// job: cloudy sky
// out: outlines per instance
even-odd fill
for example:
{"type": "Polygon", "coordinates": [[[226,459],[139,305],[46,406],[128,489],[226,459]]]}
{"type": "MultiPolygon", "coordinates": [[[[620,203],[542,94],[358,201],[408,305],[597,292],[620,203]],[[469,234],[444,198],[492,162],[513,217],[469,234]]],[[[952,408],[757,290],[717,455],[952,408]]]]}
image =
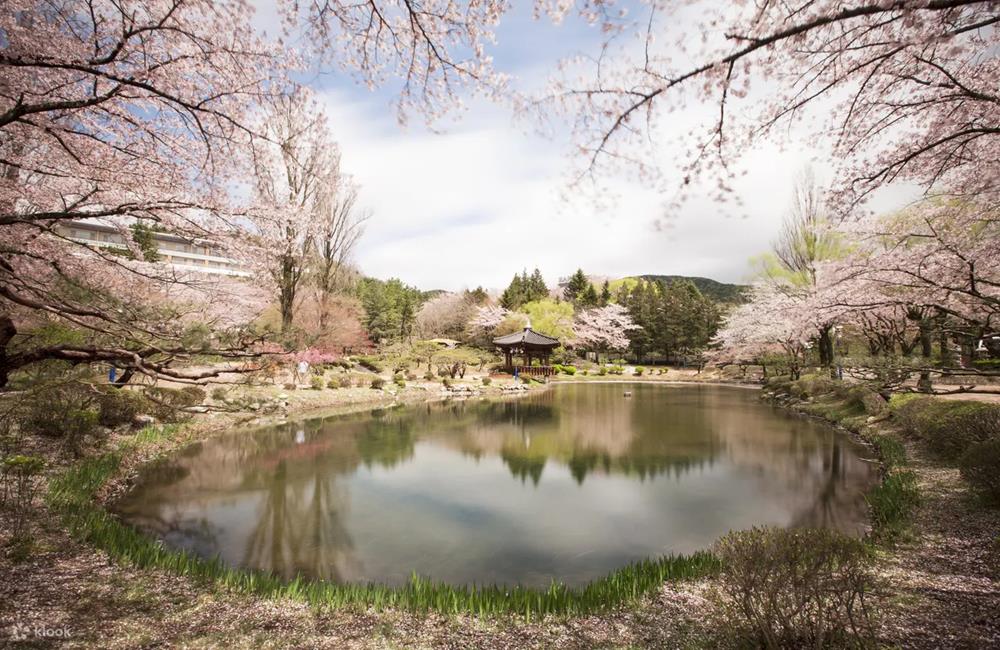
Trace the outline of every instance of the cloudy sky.
{"type": "MultiPolygon", "coordinates": [[[[539,267],[550,283],[580,267],[594,275],[676,274],[704,276],[737,283],[748,279],[748,258],[765,251],[787,211],[795,176],[811,161],[820,178],[825,175],[822,153],[795,142],[781,149],[767,143],[743,156],[740,179],[733,186],[744,207],[738,211],[695,195],[679,209],[665,214],[665,197],[637,182],[614,178],[604,179],[613,191],[601,197],[578,195],[569,203],[565,197],[569,141],[565,136],[542,137],[505,107],[474,99],[458,118],[430,130],[416,117],[404,128],[397,123],[391,87],[372,92],[345,75],[328,73],[310,80],[329,116],[332,130],[342,148],[343,166],[362,186],[361,203],[373,213],[354,258],[363,273],[380,278],[398,277],[423,289],[503,288],[517,270],[539,267]]],[[[516,88],[537,88],[560,58],[593,50],[600,39],[596,29],[574,19],[558,25],[531,19],[530,3],[521,3],[497,30],[497,45],[491,50],[497,68],[513,76],[516,88]]],[[[669,121],[661,134],[664,157],[669,158],[674,139],[670,124],[679,131],[701,120],[710,120],[717,108],[694,106],[669,121]]],[[[257,19],[263,24],[270,22],[272,13],[264,7],[257,19]]],[[[672,27],[683,30],[684,16],[678,16],[672,27]]]]}

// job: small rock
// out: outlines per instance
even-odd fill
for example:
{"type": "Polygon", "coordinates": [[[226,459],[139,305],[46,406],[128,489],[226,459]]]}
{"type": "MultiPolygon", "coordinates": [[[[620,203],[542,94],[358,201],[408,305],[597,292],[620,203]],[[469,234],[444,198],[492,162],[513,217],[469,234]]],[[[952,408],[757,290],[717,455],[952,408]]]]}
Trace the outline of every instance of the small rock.
{"type": "Polygon", "coordinates": [[[143,427],[151,425],[156,423],[156,419],[152,416],[147,414],[137,414],[133,419],[133,425],[137,427],[143,427]]]}

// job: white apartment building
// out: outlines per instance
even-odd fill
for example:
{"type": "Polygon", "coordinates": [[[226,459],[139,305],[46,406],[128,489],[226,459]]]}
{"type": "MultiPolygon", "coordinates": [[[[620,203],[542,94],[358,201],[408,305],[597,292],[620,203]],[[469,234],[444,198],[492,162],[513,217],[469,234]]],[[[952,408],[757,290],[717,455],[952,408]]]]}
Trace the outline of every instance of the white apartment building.
{"type": "MultiPolygon", "coordinates": [[[[218,254],[220,250],[208,242],[189,239],[165,233],[153,232],[152,236],[156,244],[160,260],[180,270],[234,276],[250,276],[249,272],[235,260],[218,254]]],[[[68,238],[84,244],[110,248],[126,249],[122,235],[117,229],[101,223],[90,221],[70,221],[56,225],[58,232],[68,238]]]]}

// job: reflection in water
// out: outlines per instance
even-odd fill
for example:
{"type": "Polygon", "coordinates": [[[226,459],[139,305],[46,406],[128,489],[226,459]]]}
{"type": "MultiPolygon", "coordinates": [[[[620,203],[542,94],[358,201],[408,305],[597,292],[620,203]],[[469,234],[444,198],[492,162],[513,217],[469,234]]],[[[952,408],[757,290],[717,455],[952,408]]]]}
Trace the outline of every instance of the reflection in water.
{"type": "Polygon", "coordinates": [[[124,517],[177,547],[286,576],[299,574],[341,581],[405,582],[411,572],[454,583],[519,583],[540,586],[554,579],[579,585],[642,557],[702,549],[728,530],[764,524],[826,526],[854,532],[864,525],[863,493],[875,476],[855,445],[819,423],[794,417],[759,402],[755,391],[720,387],[629,385],[634,397],[624,400],[622,384],[564,385],[517,400],[447,402],[294,423],[202,443],[147,473],[142,484],[120,505],[124,517]]]}

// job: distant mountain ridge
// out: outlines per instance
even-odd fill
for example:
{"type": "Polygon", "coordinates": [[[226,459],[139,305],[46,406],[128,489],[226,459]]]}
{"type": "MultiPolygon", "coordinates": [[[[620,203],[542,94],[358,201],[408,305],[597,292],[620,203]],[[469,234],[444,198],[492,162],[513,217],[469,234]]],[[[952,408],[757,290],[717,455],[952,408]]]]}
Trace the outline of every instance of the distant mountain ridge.
{"type": "Polygon", "coordinates": [[[648,274],[649,275],[632,276],[646,281],[661,282],[670,282],[676,280],[687,280],[692,282],[702,294],[718,302],[736,303],[745,302],[745,292],[750,288],[746,285],[735,284],[720,282],[710,278],[695,276],[669,275],[662,275],[648,274]]]}

